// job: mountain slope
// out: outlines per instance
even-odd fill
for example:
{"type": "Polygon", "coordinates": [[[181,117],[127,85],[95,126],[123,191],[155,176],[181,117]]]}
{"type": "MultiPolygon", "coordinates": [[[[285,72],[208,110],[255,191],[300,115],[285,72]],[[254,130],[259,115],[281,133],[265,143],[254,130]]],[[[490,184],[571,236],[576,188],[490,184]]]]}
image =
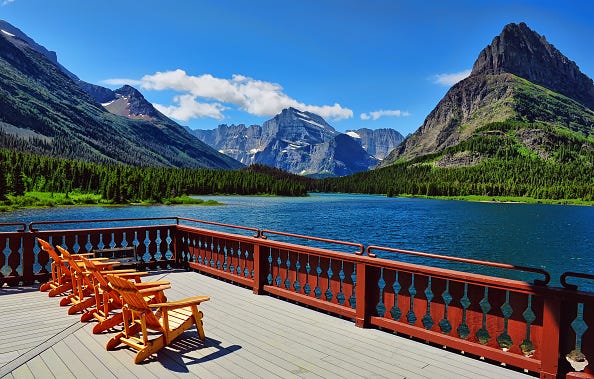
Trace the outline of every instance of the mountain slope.
{"type": "Polygon", "coordinates": [[[247,127],[243,125],[220,125],[216,130],[195,130],[194,134],[209,145],[247,165],[252,164],[262,164],[280,169],[295,174],[317,176],[340,176],[370,169],[378,164],[378,160],[367,153],[358,141],[345,134],[339,133],[320,116],[310,112],[303,112],[294,108],[289,108],[267,121],[262,126],[254,125],[247,127]]]}
{"type": "MultiPolygon", "coordinates": [[[[132,165],[223,168],[240,168],[240,163],[214,150],[191,135],[182,127],[163,116],[153,120],[133,120],[110,113],[81,88],[76,78],[66,74],[55,58],[55,53],[46,53],[37,45],[32,45],[31,41],[7,30],[4,22],[0,36],[0,147],[61,157],[106,163],[123,163],[132,165]]],[[[108,95],[110,90],[102,91],[98,86],[88,85],[108,95]]]]}
{"type": "Polygon", "coordinates": [[[494,122],[519,121],[557,127],[580,133],[584,136],[594,135],[594,113],[591,108],[594,103],[594,86],[591,79],[582,74],[576,64],[565,57],[542,37],[522,23],[506,25],[499,36],[480,53],[470,76],[453,86],[428,116],[421,127],[407,139],[382,162],[383,167],[398,160],[407,160],[442,151],[472,137],[480,126],[494,122]]]}

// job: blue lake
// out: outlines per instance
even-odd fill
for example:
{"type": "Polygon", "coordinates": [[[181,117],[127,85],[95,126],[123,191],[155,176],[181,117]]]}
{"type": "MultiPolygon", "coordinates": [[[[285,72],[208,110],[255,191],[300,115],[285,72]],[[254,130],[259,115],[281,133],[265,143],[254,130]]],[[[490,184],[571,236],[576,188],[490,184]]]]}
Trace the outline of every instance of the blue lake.
{"type": "MultiPolygon", "coordinates": [[[[594,207],[529,204],[482,203],[421,199],[393,198],[368,195],[314,194],[306,198],[215,196],[203,196],[199,198],[219,200],[227,205],[213,207],[175,206],[82,207],[29,210],[0,214],[0,222],[22,222],[67,220],[178,216],[353,242],[453,256],[542,268],[551,273],[553,285],[557,285],[560,274],[566,271],[594,273],[594,207]]],[[[494,274],[494,269],[437,261],[432,264],[442,267],[494,274]]],[[[424,263],[429,263],[418,258],[382,252],[381,257],[424,263]]],[[[513,273],[499,273],[505,277],[529,279],[540,278],[538,275],[519,276],[513,273]]],[[[582,281],[579,288],[594,290],[594,282],[582,281]]]]}

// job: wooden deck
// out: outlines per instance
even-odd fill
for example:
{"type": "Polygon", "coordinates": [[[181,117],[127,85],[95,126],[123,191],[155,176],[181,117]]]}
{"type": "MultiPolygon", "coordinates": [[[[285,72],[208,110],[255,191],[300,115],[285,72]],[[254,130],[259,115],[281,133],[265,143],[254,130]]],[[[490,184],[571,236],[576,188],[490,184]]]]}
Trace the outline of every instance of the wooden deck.
{"type": "Polygon", "coordinates": [[[79,316],[68,316],[65,308],[59,307],[59,298],[51,298],[34,288],[0,288],[0,378],[161,378],[179,377],[226,378],[312,378],[316,377],[331,378],[484,378],[532,378],[527,375],[476,359],[379,330],[358,328],[351,322],[268,296],[256,296],[249,290],[193,272],[166,272],[150,278],[170,280],[173,287],[165,292],[169,300],[174,300],[195,295],[210,295],[212,300],[199,307],[204,313],[204,326],[207,338],[206,346],[200,343],[194,328],[187,331],[171,345],[139,365],[133,365],[133,351],[123,347],[111,352],[106,351],[104,346],[112,333],[96,335],[91,334],[93,322],[87,324],[79,322],[79,316]]]}

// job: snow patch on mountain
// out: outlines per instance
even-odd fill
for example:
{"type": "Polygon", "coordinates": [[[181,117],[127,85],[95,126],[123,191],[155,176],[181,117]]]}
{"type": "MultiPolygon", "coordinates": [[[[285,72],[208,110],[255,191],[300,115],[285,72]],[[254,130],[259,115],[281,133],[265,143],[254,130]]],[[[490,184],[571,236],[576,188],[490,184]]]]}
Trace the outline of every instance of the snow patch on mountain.
{"type": "Polygon", "coordinates": [[[316,122],[309,118],[298,117],[300,120],[310,124],[321,128],[326,129],[326,126],[323,125],[317,122],[316,122]]]}
{"type": "Polygon", "coordinates": [[[15,35],[3,29],[0,29],[1,32],[6,35],[11,37],[15,37],[15,35]]]}

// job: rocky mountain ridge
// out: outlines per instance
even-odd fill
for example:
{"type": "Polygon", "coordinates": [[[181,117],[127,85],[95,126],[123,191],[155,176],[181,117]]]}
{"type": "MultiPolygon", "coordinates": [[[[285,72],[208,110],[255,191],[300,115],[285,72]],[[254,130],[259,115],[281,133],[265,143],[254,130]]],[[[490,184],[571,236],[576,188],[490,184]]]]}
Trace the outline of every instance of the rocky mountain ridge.
{"type": "Polygon", "coordinates": [[[148,104],[137,91],[127,87],[114,91],[83,82],[58,63],[56,54],[35,43],[21,31],[4,21],[0,25],[0,113],[0,147],[46,155],[104,163],[121,163],[144,166],[160,166],[222,168],[228,169],[242,167],[240,163],[216,151],[189,134],[184,128],[153,109],[152,117],[122,117],[109,112],[95,99],[100,98],[104,100],[134,95],[134,101],[121,109],[137,112],[148,104]]]}
{"type": "Polygon", "coordinates": [[[376,129],[374,130],[366,128],[361,128],[356,130],[347,130],[345,133],[359,142],[362,147],[366,152],[380,161],[382,160],[404,140],[404,136],[396,130],[387,128],[376,129]]]}
{"type": "Polygon", "coordinates": [[[380,161],[365,150],[364,145],[371,147],[373,152],[382,155],[402,136],[396,131],[379,131],[377,136],[386,137],[384,142],[375,142],[373,131],[363,130],[359,135],[355,131],[345,134],[339,133],[320,116],[310,112],[306,112],[293,108],[288,108],[261,125],[221,125],[213,130],[195,130],[194,134],[207,144],[247,165],[254,164],[262,164],[281,169],[295,174],[317,176],[341,176],[371,169],[380,161]]]}
{"type": "Polygon", "coordinates": [[[494,75],[509,73],[525,79],[533,83],[544,87],[578,101],[590,109],[594,109],[594,81],[581,72],[577,64],[566,57],[553,45],[548,42],[545,37],[533,31],[524,23],[506,25],[500,35],[495,37],[491,43],[481,51],[473,66],[471,76],[494,75]]]}
{"type": "Polygon", "coordinates": [[[564,56],[542,36],[528,28],[525,23],[506,25],[500,35],[494,38],[492,43],[482,50],[473,66],[471,75],[453,86],[427,117],[421,127],[410,136],[382,162],[384,166],[401,159],[408,160],[424,155],[439,152],[468,139],[481,127],[487,124],[512,120],[547,125],[558,125],[586,135],[592,135],[594,126],[594,92],[592,80],[580,72],[576,64],[564,56]]]}

